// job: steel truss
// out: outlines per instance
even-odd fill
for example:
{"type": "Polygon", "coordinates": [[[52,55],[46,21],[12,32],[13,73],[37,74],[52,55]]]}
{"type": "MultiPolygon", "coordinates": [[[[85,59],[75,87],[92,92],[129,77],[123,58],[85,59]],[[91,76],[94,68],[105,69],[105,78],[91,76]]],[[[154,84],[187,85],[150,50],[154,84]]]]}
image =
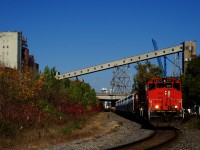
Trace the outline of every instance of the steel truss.
{"type": "Polygon", "coordinates": [[[112,92],[112,93],[119,94],[129,94],[131,91],[131,82],[130,73],[130,69],[129,65],[124,65],[122,66],[118,66],[114,68],[113,69],[113,77],[111,82],[112,92]]]}

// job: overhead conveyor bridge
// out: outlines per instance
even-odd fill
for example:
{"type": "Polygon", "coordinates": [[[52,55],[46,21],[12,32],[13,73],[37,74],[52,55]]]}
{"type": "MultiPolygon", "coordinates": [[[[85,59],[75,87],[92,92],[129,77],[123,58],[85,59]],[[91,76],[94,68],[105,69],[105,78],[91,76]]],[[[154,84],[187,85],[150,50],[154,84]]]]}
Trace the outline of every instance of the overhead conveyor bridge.
{"type": "Polygon", "coordinates": [[[69,72],[67,72],[63,74],[57,74],[56,77],[58,79],[70,78],[92,73],[109,69],[120,66],[135,63],[141,61],[142,61],[158,57],[172,54],[174,53],[183,52],[183,48],[184,44],[183,42],[182,44],[175,46],[163,49],[162,49],[155,51],[154,50],[151,52],[139,55],[126,58],[115,61],[110,62],[94,66],[82,69],[69,72]]]}

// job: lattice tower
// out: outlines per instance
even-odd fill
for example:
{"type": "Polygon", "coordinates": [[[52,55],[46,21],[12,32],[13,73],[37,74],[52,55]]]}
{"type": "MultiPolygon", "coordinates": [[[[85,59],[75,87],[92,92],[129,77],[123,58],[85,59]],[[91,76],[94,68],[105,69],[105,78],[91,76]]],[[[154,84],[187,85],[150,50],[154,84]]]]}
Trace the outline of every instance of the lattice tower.
{"type": "Polygon", "coordinates": [[[129,94],[131,91],[131,82],[130,73],[130,69],[129,65],[125,65],[121,66],[118,66],[113,68],[113,77],[111,82],[112,92],[112,93],[119,94],[129,94]]]}

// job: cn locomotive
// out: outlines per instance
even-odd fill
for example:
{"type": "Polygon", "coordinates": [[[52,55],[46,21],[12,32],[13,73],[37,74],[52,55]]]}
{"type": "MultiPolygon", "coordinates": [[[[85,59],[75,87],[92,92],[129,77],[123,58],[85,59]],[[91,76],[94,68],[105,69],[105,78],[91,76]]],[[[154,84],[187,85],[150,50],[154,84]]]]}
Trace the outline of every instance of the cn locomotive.
{"type": "Polygon", "coordinates": [[[173,119],[181,119],[181,121],[184,117],[184,113],[182,105],[182,93],[181,84],[180,80],[179,80],[175,78],[171,77],[169,78],[154,78],[148,81],[145,87],[145,96],[141,96],[139,92],[134,92],[128,96],[124,98],[117,101],[116,104],[116,112],[119,113],[123,113],[130,114],[134,117],[138,118],[141,120],[146,120],[150,121],[155,119],[155,118],[160,120],[161,121],[169,121],[173,119]],[[141,97],[145,97],[146,98],[141,98],[141,97]]]}

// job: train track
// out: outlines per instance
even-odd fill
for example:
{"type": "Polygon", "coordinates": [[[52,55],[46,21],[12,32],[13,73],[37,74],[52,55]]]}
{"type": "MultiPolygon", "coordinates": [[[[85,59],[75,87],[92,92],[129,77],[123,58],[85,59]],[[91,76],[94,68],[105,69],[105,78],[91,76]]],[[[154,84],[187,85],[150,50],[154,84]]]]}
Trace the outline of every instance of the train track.
{"type": "Polygon", "coordinates": [[[181,134],[181,131],[176,129],[156,129],[154,133],[150,136],[144,139],[137,141],[128,144],[115,147],[108,149],[111,150],[133,150],[131,149],[138,150],[142,150],[163,149],[168,149],[172,147],[178,140],[181,134]]]}

